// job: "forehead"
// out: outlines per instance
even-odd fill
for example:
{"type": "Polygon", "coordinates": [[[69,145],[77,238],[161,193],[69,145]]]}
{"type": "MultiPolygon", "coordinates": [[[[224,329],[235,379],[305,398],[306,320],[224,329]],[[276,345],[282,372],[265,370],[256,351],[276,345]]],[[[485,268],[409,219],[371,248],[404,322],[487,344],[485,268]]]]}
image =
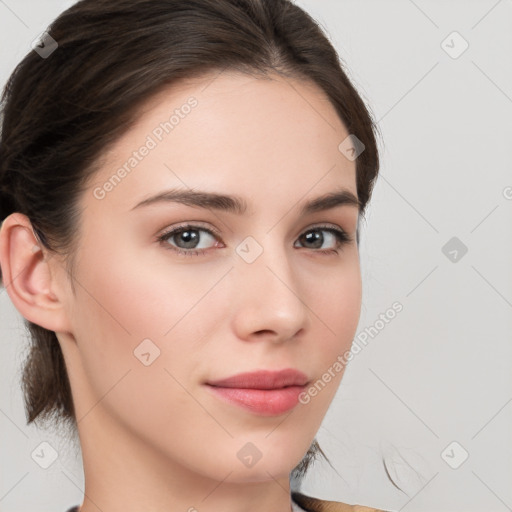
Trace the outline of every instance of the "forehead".
{"type": "Polygon", "coordinates": [[[106,197],[111,207],[116,205],[127,211],[147,195],[169,188],[192,188],[238,194],[244,191],[255,196],[261,191],[269,201],[276,195],[288,191],[295,199],[311,190],[314,196],[343,186],[357,196],[355,176],[356,164],[341,153],[338,147],[349,134],[326,95],[314,83],[273,75],[268,79],[224,72],[186,80],[162,90],[148,100],[140,111],[134,124],[104,156],[102,165],[94,180],[94,186],[112,182],[106,197]]]}

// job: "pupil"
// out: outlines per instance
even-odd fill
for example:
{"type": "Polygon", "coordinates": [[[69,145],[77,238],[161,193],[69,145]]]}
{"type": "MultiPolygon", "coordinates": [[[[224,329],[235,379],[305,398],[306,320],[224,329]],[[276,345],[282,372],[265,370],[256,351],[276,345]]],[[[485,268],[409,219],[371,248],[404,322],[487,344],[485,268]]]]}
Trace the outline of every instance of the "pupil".
{"type": "Polygon", "coordinates": [[[194,248],[194,242],[197,242],[198,236],[196,232],[191,230],[187,230],[182,232],[181,233],[180,238],[183,240],[186,245],[185,249],[186,248],[192,248],[187,245],[193,244],[192,245],[194,248]]]}
{"type": "Polygon", "coordinates": [[[320,242],[315,245],[315,247],[321,247],[323,242],[323,236],[319,231],[315,231],[305,235],[306,240],[308,243],[315,242],[320,242]]]}

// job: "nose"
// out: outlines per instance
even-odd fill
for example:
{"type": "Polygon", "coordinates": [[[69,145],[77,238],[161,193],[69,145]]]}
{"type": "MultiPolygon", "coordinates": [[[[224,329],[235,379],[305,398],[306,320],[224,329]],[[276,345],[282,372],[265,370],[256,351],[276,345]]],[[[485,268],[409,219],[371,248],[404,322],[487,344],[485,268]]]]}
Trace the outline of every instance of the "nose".
{"type": "Polygon", "coordinates": [[[293,254],[286,255],[284,248],[271,250],[268,243],[258,258],[250,264],[242,259],[238,260],[233,271],[236,289],[233,305],[233,327],[239,339],[250,340],[266,339],[275,343],[280,343],[295,337],[307,326],[309,309],[302,295],[298,268],[293,268],[293,254]]]}

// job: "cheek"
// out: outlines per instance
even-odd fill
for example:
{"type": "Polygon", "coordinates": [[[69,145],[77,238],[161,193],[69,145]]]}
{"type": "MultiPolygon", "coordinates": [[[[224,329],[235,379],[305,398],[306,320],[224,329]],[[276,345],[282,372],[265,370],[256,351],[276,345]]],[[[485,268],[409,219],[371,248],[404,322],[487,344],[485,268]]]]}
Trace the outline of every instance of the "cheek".
{"type": "Polygon", "coordinates": [[[84,412],[99,404],[117,417],[119,421],[138,431],[139,435],[154,437],[155,433],[170,428],[186,433],[190,432],[186,418],[201,418],[202,424],[209,421],[190,397],[187,379],[197,373],[197,364],[201,357],[198,345],[190,342],[211,333],[211,324],[218,320],[218,302],[213,294],[207,293],[224,273],[223,269],[198,276],[178,265],[166,267],[165,275],[152,265],[141,265],[137,257],[130,259],[118,251],[103,255],[99,252],[83,255],[84,264],[76,277],[87,286],[77,285],[76,317],[73,322],[88,391],[83,408],[84,412]]]}
{"type": "Polygon", "coordinates": [[[83,264],[78,273],[77,297],[74,322],[75,333],[80,346],[80,353],[89,376],[94,376],[98,394],[105,391],[103,387],[111,386],[116,377],[120,377],[130,368],[138,370],[143,364],[140,359],[142,353],[150,353],[149,358],[155,361],[151,366],[167,368],[185,375],[195,364],[194,355],[199,348],[191,340],[203,339],[211,330],[213,324],[219,321],[219,310],[223,307],[216,297],[215,286],[229,268],[212,268],[205,264],[193,272],[190,265],[178,264],[160,256],[154,261],[137,253],[133,248],[123,248],[121,244],[102,245],[99,241],[97,247],[108,247],[108,250],[90,252],[82,255],[83,264]]]}
{"type": "Polygon", "coordinates": [[[321,338],[324,342],[325,353],[349,347],[355,333],[359,320],[362,296],[362,286],[360,269],[357,251],[349,254],[337,270],[329,269],[322,274],[318,273],[315,279],[311,279],[308,285],[309,308],[311,309],[314,321],[325,334],[321,338]]]}
{"type": "Polygon", "coordinates": [[[310,347],[307,360],[315,372],[315,380],[305,392],[304,399],[306,414],[319,419],[313,426],[312,435],[316,432],[339,387],[348,362],[346,355],[350,349],[354,338],[359,320],[361,307],[362,289],[359,261],[356,254],[357,263],[352,258],[343,270],[337,273],[332,273],[331,279],[324,279],[321,286],[317,285],[310,294],[311,301],[310,306],[314,313],[313,320],[315,326],[309,337],[310,347]]]}
{"type": "Polygon", "coordinates": [[[149,255],[126,244],[126,247],[110,242],[110,247],[103,251],[83,255],[84,264],[80,272],[80,281],[86,284],[86,289],[79,299],[80,307],[94,312],[100,324],[107,325],[119,332],[122,338],[129,336],[135,339],[154,336],[158,338],[163,336],[191,311],[218,279],[218,272],[203,268],[192,271],[190,265],[182,264],[162,255],[166,249],[145,250],[149,255]]]}
{"type": "Polygon", "coordinates": [[[330,279],[326,276],[320,277],[314,286],[311,282],[308,305],[312,311],[312,323],[313,327],[309,337],[310,347],[308,351],[308,362],[314,370],[316,379],[311,388],[307,390],[305,400],[308,404],[305,409],[315,417],[322,418],[326,412],[335,395],[347,366],[347,352],[351,347],[359,321],[361,307],[362,287],[358,253],[351,253],[336,272],[329,269],[330,279]]]}

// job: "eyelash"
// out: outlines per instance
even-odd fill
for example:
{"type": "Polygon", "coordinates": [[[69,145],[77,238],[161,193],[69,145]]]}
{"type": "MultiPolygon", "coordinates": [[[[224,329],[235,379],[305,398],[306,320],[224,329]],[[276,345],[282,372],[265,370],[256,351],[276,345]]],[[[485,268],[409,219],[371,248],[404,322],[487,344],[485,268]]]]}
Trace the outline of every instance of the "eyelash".
{"type": "MultiPolygon", "coordinates": [[[[159,236],[158,235],[157,241],[161,242],[165,247],[167,249],[184,256],[203,256],[207,254],[210,249],[204,249],[200,250],[192,249],[185,250],[180,248],[175,247],[167,243],[166,240],[172,236],[188,230],[193,230],[204,231],[218,239],[219,235],[211,230],[198,225],[186,224],[167,231],[159,236]]],[[[317,250],[313,249],[313,251],[325,255],[338,254],[338,249],[342,248],[343,246],[353,242],[353,238],[344,231],[340,229],[329,226],[315,226],[304,231],[301,235],[313,231],[326,231],[334,234],[337,240],[337,249],[317,250]]]]}

